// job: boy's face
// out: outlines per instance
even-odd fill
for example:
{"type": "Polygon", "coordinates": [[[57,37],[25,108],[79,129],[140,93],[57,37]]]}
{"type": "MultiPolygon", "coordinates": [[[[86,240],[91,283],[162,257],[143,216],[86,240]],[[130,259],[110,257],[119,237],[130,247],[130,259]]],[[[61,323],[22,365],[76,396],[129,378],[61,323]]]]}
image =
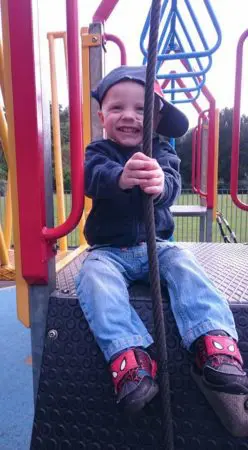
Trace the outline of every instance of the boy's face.
{"type": "Polygon", "coordinates": [[[145,91],[144,86],[136,82],[128,81],[122,81],[110,88],[103,100],[101,112],[99,110],[99,117],[102,124],[106,131],[107,137],[113,140],[119,144],[127,147],[139,145],[142,141],[143,137],[143,122],[144,100],[145,91]]]}

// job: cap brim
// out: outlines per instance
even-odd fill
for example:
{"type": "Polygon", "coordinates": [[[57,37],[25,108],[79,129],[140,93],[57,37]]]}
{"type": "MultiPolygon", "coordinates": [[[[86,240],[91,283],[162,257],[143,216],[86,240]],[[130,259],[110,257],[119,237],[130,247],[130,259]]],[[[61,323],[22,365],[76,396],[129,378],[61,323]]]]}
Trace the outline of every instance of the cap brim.
{"type": "Polygon", "coordinates": [[[156,131],[157,133],[167,137],[178,138],[184,135],[187,131],[189,127],[189,123],[187,118],[184,113],[183,113],[177,108],[172,104],[168,102],[163,98],[162,100],[164,105],[160,111],[160,119],[156,131]]]}

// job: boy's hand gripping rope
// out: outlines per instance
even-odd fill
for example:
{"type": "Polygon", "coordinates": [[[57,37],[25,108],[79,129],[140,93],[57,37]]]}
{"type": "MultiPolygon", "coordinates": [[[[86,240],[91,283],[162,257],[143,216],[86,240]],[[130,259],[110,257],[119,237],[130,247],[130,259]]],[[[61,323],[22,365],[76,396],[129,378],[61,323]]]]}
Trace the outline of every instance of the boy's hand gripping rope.
{"type": "MultiPolygon", "coordinates": [[[[165,324],[164,319],[159,270],[156,243],[153,196],[144,194],[144,211],[146,228],[148,256],[150,269],[150,276],[151,294],[153,306],[153,310],[155,334],[155,338],[157,353],[160,393],[162,406],[162,443],[161,448],[164,450],[174,450],[173,437],[173,430],[171,409],[170,402],[170,393],[168,367],[165,324]]],[[[147,156],[152,157],[153,112],[154,108],[154,83],[157,59],[157,53],[158,35],[160,19],[161,0],[153,0],[151,9],[150,28],[147,65],[145,94],[144,113],[143,151],[147,156]]]]}

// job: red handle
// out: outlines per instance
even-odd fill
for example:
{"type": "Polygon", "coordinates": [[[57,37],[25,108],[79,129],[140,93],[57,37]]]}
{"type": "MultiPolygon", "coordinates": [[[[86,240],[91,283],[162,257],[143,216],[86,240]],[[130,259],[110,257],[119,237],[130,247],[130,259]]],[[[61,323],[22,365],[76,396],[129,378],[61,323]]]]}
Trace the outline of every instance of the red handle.
{"type": "Polygon", "coordinates": [[[103,23],[104,22],[108,19],[115,7],[119,0],[102,0],[102,1],[95,12],[92,20],[94,22],[99,22],[103,23]]]}
{"type": "Polygon", "coordinates": [[[121,60],[121,65],[126,65],[127,63],[127,58],[125,46],[121,39],[114,35],[105,33],[104,35],[104,39],[107,41],[110,41],[114,43],[118,46],[120,50],[121,60]]]}
{"type": "Polygon", "coordinates": [[[238,43],[236,57],[236,68],[235,89],[235,93],[233,113],[232,143],[231,168],[231,185],[230,187],[231,197],[236,206],[244,210],[248,211],[248,205],[242,202],[238,197],[238,186],[239,164],[239,157],[240,135],[240,118],[241,96],[242,73],[243,59],[243,49],[244,43],[248,35],[248,30],[246,30],[241,36],[238,43]]]}
{"type": "Polygon", "coordinates": [[[64,223],[54,228],[50,228],[44,227],[42,231],[43,236],[48,240],[55,240],[71,232],[77,225],[82,215],[84,206],[84,186],[83,163],[83,154],[82,117],[81,92],[79,54],[79,34],[78,11],[78,0],[66,0],[67,24],[68,67],[69,101],[70,123],[70,145],[71,167],[72,197],[72,202],[71,213],[64,223]]]}

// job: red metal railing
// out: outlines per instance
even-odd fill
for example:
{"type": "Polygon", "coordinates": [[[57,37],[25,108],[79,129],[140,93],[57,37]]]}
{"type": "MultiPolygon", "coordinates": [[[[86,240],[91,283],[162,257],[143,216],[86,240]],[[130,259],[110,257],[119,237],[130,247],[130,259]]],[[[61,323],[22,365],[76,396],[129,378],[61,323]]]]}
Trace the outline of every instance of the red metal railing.
{"type": "MultiPolygon", "coordinates": [[[[203,84],[202,90],[202,94],[205,96],[209,103],[209,126],[208,149],[208,158],[207,189],[207,207],[211,209],[214,207],[214,202],[215,198],[214,191],[215,187],[214,180],[215,154],[215,142],[216,126],[215,113],[216,107],[216,103],[215,99],[207,87],[203,84]]],[[[180,60],[184,67],[188,70],[188,66],[185,60],[180,60]]],[[[201,81],[200,77],[197,77],[199,81],[201,81]]]]}
{"type": "Polygon", "coordinates": [[[196,186],[196,158],[197,144],[198,134],[199,136],[198,130],[198,126],[196,126],[193,131],[192,134],[192,175],[191,179],[192,189],[194,193],[198,194],[198,192],[196,186]]]}
{"type": "Polygon", "coordinates": [[[105,22],[109,17],[117,4],[119,0],[102,0],[102,1],[95,12],[92,20],[94,22],[105,22]]]}
{"type": "Polygon", "coordinates": [[[48,260],[53,254],[51,244],[42,239],[41,232],[46,220],[45,200],[44,157],[44,140],[45,128],[42,105],[42,92],[39,44],[38,22],[33,18],[38,14],[37,3],[32,1],[18,2],[10,0],[6,3],[8,14],[8,25],[9,45],[5,46],[8,53],[8,46],[10,50],[9,58],[11,65],[8,69],[12,91],[9,100],[13,105],[7,104],[7,112],[12,117],[10,131],[16,163],[16,175],[18,194],[16,198],[18,205],[17,227],[19,225],[21,267],[22,277],[29,283],[43,284],[48,282],[48,260]],[[22,43],[22,52],[20,52],[20,43],[22,43]]]}
{"type": "Polygon", "coordinates": [[[242,73],[243,61],[243,49],[244,43],[248,36],[248,30],[246,30],[241,36],[238,43],[236,57],[236,70],[235,89],[235,93],[233,113],[232,145],[231,166],[231,184],[230,189],[231,193],[231,197],[236,206],[244,210],[248,211],[248,205],[241,201],[238,197],[238,188],[239,166],[239,157],[240,135],[240,118],[241,96],[242,73]]]}
{"type": "MultiPolygon", "coordinates": [[[[215,153],[215,132],[216,134],[215,111],[216,103],[213,96],[205,85],[204,85],[202,89],[203,94],[209,102],[209,108],[208,113],[209,125],[208,148],[208,159],[207,184],[207,188],[206,192],[201,192],[199,182],[197,187],[196,183],[200,176],[200,160],[196,158],[196,153],[192,155],[195,159],[194,166],[192,160],[192,187],[194,192],[198,194],[207,199],[207,204],[208,208],[213,208],[214,204],[214,175],[215,153]],[[196,176],[196,161],[198,161],[197,177],[196,176]]],[[[206,111],[202,111],[202,110],[198,103],[194,100],[193,105],[201,117],[205,119],[207,118],[206,111]]],[[[181,78],[177,78],[175,81],[182,88],[187,87],[181,78]]],[[[195,146],[197,140],[198,149],[201,144],[201,141],[195,137],[196,140],[192,147],[193,152],[197,151],[197,147],[193,147],[195,146]]],[[[171,80],[165,80],[162,85],[162,89],[166,88],[170,81],[171,80]]],[[[189,92],[184,92],[188,99],[192,99],[192,94],[189,92]]],[[[183,59],[181,62],[187,70],[187,65],[183,59]]],[[[198,129],[197,135],[200,136],[200,130],[198,129]]],[[[176,73],[175,71],[171,71],[171,73],[176,73]]]]}
{"type": "Polygon", "coordinates": [[[114,35],[105,33],[103,37],[107,42],[110,41],[116,44],[118,47],[120,51],[121,61],[121,65],[126,65],[127,63],[127,58],[125,46],[121,39],[114,35]]]}
{"type": "MultiPolygon", "coordinates": [[[[201,111],[198,117],[198,124],[197,128],[198,132],[196,146],[196,192],[202,197],[206,198],[208,197],[208,193],[201,190],[201,164],[202,146],[203,140],[202,142],[203,130],[203,122],[204,118],[206,121],[207,114],[209,114],[209,110],[203,110],[205,111],[201,111]]],[[[209,147],[208,149],[208,154],[209,152],[209,147]]]]}
{"type": "Polygon", "coordinates": [[[68,57],[68,73],[69,95],[70,129],[70,145],[71,167],[72,201],[71,213],[64,223],[54,228],[43,227],[42,233],[46,240],[55,240],[67,234],[76,227],[82,215],[84,206],[84,188],[83,165],[83,154],[82,150],[83,146],[82,125],[81,96],[80,68],[79,63],[79,34],[78,11],[78,0],[67,0],[66,4],[67,20],[67,35],[68,57]]]}

